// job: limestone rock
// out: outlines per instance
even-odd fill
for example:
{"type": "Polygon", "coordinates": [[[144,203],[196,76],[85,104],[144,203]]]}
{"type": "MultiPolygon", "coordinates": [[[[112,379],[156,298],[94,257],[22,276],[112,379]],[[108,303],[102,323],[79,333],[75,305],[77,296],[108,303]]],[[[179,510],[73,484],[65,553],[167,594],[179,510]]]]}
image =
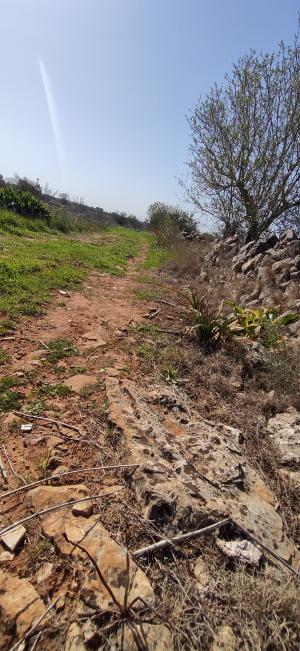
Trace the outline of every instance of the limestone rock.
{"type": "Polygon", "coordinates": [[[121,448],[126,461],[140,464],[132,477],[137,499],[143,508],[145,516],[154,521],[169,534],[199,528],[204,523],[229,515],[287,560],[298,558],[298,552],[285,535],[282,520],[274,505],[274,499],[265,483],[247,461],[241,445],[242,433],[235,428],[203,419],[193,408],[187,397],[174,387],[154,387],[149,391],[142,389],[129,380],[121,381],[114,378],[106,378],[106,387],[109,406],[109,419],[123,435],[121,448]]]}
{"type": "Polygon", "coordinates": [[[1,536],[2,543],[12,552],[14,552],[24,539],[26,535],[26,529],[22,525],[18,525],[18,526],[11,530],[1,536]]]}
{"type": "Polygon", "coordinates": [[[237,641],[233,631],[231,627],[227,625],[224,625],[219,627],[216,633],[213,643],[211,647],[211,651],[237,651],[237,641]]]}
{"type": "Polygon", "coordinates": [[[92,331],[92,330],[82,335],[82,339],[86,340],[88,343],[88,347],[93,348],[101,348],[106,347],[107,343],[100,335],[97,331],[92,331]]]}
{"type": "Polygon", "coordinates": [[[80,374],[72,376],[64,381],[64,385],[66,386],[76,393],[80,393],[82,389],[87,388],[85,387],[96,385],[97,381],[97,376],[91,375],[80,374]]]}
{"type": "Polygon", "coordinates": [[[198,558],[195,564],[193,569],[195,577],[197,581],[197,585],[199,589],[201,591],[206,589],[210,582],[211,578],[208,572],[207,567],[205,563],[201,557],[199,558],[198,558]]]}
{"type": "MultiPolygon", "coordinates": [[[[83,563],[87,564],[87,556],[64,538],[65,533],[70,541],[80,543],[90,554],[94,559],[118,600],[123,603],[127,582],[127,557],[125,549],[116,543],[99,521],[99,516],[95,515],[89,518],[74,515],[68,508],[44,516],[41,524],[43,534],[55,542],[55,544],[63,554],[71,554],[77,558],[83,563]]],[[[51,487],[41,486],[29,492],[26,499],[28,504],[35,510],[40,510],[49,506],[73,499],[85,494],[87,490],[85,486],[51,487]]],[[[114,605],[111,597],[104,585],[100,585],[96,572],[89,561],[85,568],[81,565],[81,577],[80,582],[82,595],[85,603],[97,608],[108,608],[114,605]]],[[[127,600],[131,601],[140,596],[144,601],[150,605],[154,603],[154,594],[148,579],[142,570],[130,559],[129,566],[130,588],[127,600]]],[[[142,604],[137,603],[137,607],[142,604]]]]}
{"type": "Polygon", "coordinates": [[[276,444],[279,448],[281,455],[281,465],[300,470],[300,413],[293,409],[283,413],[278,414],[274,417],[269,419],[267,429],[276,444]]]}
{"type": "Polygon", "coordinates": [[[44,562],[37,572],[37,583],[43,583],[49,579],[52,573],[53,567],[53,563],[48,562],[44,562]]]}
{"type": "Polygon", "coordinates": [[[86,651],[86,647],[84,643],[83,634],[81,629],[79,625],[75,622],[73,622],[68,629],[66,638],[64,646],[64,651],[86,651]]]}
{"type": "MultiPolygon", "coordinates": [[[[23,636],[38,620],[45,612],[46,608],[32,584],[25,578],[21,579],[17,576],[0,571],[0,611],[5,630],[10,633],[15,630],[18,636],[23,636]]],[[[44,618],[43,626],[46,620],[44,618]]]]}
{"type": "MultiPolygon", "coordinates": [[[[146,645],[147,651],[173,651],[174,647],[171,634],[169,630],[166,626],[160,624],[158,625],[144,623],[141,625],[136,625],[136,630],[141,640],[146,638],[146,645]]],[[[128,626],[125,626],[124,635],[124,650],[129,651],[138,651],[143,646],[138,646],[133,636],[132,631],[128,626]]],[[[119,642],[121,642],[121,633],[119,630],[118,637],[119,642]]]]}
{"type": "Polygon", "coordinates": [[[228,558],[232,558],[250,565],[258,566],[262,558],[262,554],[258,548],[254,546],[254,544],[247,540],[236,539],[234,540],[224,540],[219,538],[216,542],[218,547],[228,558]]]}

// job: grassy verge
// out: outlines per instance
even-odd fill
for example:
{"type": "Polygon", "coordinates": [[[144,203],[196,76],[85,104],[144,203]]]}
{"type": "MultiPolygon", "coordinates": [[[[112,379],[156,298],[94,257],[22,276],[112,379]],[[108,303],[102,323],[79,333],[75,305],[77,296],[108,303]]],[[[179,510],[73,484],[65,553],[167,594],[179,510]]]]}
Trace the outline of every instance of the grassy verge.
{"type": "Polygon", "coordinates": [[[14,214],[10,219],[14,221],[13,232],[9,232],[8,223],[5,229],[1,227],[7,211],[0,211],[0,310],[3,314],[13,316],[20,314],[35,315],[39,310],[40,306],[48,300],[52,291],[58,288],[66,289],[73,288],[80,283],[91,268],[117,275],[125,273],[129,259],[137,256],[143,243],[149,240],[149,234],[120,227],[108,229],[102,233],[96,232],[81,237],[77,234],[65,235],[57,233],[38,220],[27,220],[14,214]]]}

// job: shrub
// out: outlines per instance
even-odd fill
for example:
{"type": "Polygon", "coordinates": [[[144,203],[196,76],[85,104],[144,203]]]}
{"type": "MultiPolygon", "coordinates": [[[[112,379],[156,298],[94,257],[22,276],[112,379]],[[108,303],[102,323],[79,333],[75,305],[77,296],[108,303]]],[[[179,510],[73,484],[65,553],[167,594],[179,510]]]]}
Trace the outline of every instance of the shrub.
{"type": "Polygon", "coordinates": [[[192,214],[188,213],[176,206],[167,205],[160,202],[155,202],[148,207],[148,218],[149,228],[155,233],[160,244],[168,246],[178,239],[192,234],[198,229],[192,214]]]}
{"type": "Polygon", "coordinates": [[[230,321],[229,328],[232,334],[253,339],[260,337],[266,347],[271,348],[275,347],[281,337],[285,326],[300,319],[300,315],[294,313],[290,313],[280,316],[275,308],[271,307],[261,308],[245,308],[227,300],[227,304],[232,305],[234,309],[234,314],[230,321]]]}
{"type": "Polygon", "coordinates": [[[27,191],[15,190],[8,186],[0,187],[0,207],[13,211],[21,215],[34,218],[41,218],[46,220],[47,223],[51,218],[51,212],[45,204],[36,197],[27,191]]]}

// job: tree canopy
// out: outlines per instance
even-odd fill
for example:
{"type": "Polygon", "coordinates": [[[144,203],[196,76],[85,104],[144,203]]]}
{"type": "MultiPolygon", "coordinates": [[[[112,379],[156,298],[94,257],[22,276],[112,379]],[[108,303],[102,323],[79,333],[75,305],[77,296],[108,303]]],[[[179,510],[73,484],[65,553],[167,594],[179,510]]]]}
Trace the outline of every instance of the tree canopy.
{"type": "Polygon", "coordinates": [[[287,47],[281,43],[276,54],[264,54],[253,51],[238,60],[230,76],[226,76],[224,86],[215,85],[204,99],[200,99],[194,110],[188,118],[192,137],[189,165],[191,179],[187,194],[201,211],[210,214],[226,234],[239,233],[248,240],[257,238],[265,231],[284,224],[299,227],[300,222],[300,51],[298,33],[292,45],[287,47]]]}

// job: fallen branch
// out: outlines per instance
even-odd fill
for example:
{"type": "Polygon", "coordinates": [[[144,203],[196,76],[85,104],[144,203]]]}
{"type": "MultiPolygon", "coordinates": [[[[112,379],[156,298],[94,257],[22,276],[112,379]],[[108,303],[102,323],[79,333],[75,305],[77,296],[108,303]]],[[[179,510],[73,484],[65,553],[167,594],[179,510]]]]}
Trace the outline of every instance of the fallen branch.
{"type": "Polygon", "coordinates": [[[292,573],[300,579],[300,575],[288,562],[266,545],[257,538],[245,528],[235,520],[231,520],[232,524],[236,526],[242,532],[251,540],[278,561],[282,564],[292,573]]]}
{"type": "MultiPolygon", "coordinates": [[[[32,415],[18,411],[13,411],[13,414],[32,420],[33,419],[48,422],[57,426],[65,427],[77,432],[82,435],[80,429],[76,426],[71,425],[56,419],[32,415]]],[[[70,437],[60,432],[59,431],[58,435],[65,440],[72,442],[87,443],[92,445],[101,451],[104,449],[96,442],[92,439],[70,437]]]]}
{"type": "Polygon", "coordinates": [[[131,554],[133,558],[136,558],[168,547],[186,542],[202,535],[202,534],[209,533],[228,524],[232,522],[231,518],[227,518],[213,524],[198,530],[183,534],[175,536],[169,539],[164,539],[158,542],[143,548],[138,549],[131,554]]]}
{"type": "Polygon", "coordinates": [[[13,651],[17,650],[22,643],[27,641],[38,627],[46,616],[53,608],[56,604],[57,602],[60,598],[60,596],[58,596],[50,605],[28,632],[26,633],[24,637],[20,640],[12,647],[11,647],[10,651],[13,651]]]}
{"type": "Polygon", "coordinates": [[[75,504],[85,502],[93,499],[97,499],[115,494],[115,490],[107,493],[102,493],[71,501],[59,504],[37,512],[31,515],[17,521],[6,527],[0,531],[0,538],[6,533],[17,527],[22,524],[26,523],[39,516],[42,515],[60,510],[60,509],[75,505],[75,504]]]}
{"type": "Polygon", "coordinates": [[[38,343],[41,344],[42,347],[48,351],[50,351],[50,349],[48,345],[46,345],[43,341],[39,340],[38,343]]]}
{"type": "Polygon", "coordinates": [[[61,426],[77,432],[81,435],[81,433],[80,429],[76,426],[63,422],[59,420],[46,417],[31,415],[33,414],[28,414],[21,411],[13,411],[13,414],[17,415],[17,416],[29,419],[33,419],[47,422],[61,426]]]}
{"type": "Polygon", "coordinates": [[[62,477],[74,474],[97,471],[103,471],[115,469],[137,468],[139,464],[124,464],[122,465],[118,465],[98,466],[78,469],[67,471],[62,472],[55,475],[37,480],[31,483],[10,491],[4,493],[0,495],[0,500],[7,498],[24,491],[32,488],[41,484],[46,483],[49,481],[58,479],[62,477]]]}
{"type": "Polygon", "coordinates": [[[25,486],[27,485],[25,480],[15,471],[12,463],[8,455],[4,446],[2,447],[3,451],[9,465],[11,471],[14,476],[23,483],[24,487],[25,486]]]}

